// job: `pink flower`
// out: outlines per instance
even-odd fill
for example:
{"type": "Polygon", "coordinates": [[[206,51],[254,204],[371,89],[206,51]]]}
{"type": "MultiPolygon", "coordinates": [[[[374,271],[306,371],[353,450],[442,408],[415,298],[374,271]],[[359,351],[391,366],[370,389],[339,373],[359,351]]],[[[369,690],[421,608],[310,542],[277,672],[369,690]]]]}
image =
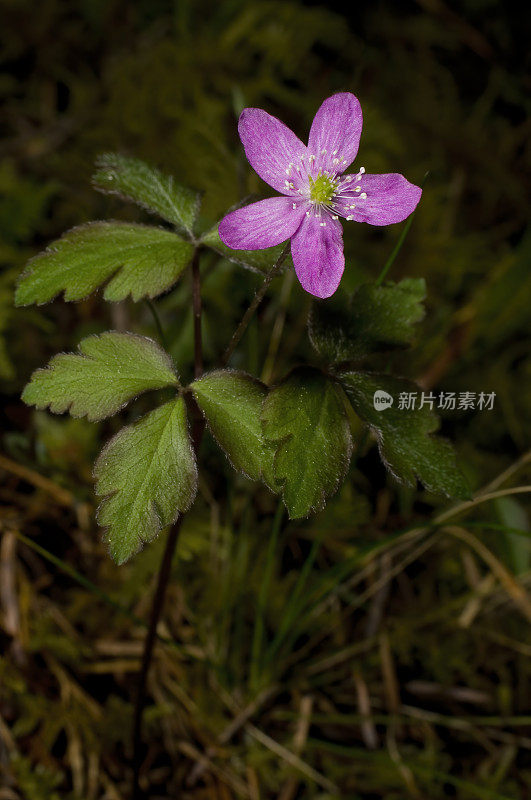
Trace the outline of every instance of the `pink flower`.
{"type": "Polygon", "coordinates": [[[259,176],[282,195],[257,202],[229,213],[219,224],[219,234],[224,244],[233,249],[264,249],[291,239],[291,251],[296,273],[303,288],[312,295],[321,298],[329,297],[337,290],[344,268],[342,228],[338,217],[379,226],[401,222],[415,210],[421,195],[421,189],[410,183],[400,174],[369,175],[361,166],[356,173],[344,175],[345,171],[356,157],[362,128],[362,113],[359,101],[352,93],[338,93],[325,100],[314,117],[306,147],[284,123],[263,110],[255,108],[244,108],[239,120],[238,129],[248,160],[259,176]]]}

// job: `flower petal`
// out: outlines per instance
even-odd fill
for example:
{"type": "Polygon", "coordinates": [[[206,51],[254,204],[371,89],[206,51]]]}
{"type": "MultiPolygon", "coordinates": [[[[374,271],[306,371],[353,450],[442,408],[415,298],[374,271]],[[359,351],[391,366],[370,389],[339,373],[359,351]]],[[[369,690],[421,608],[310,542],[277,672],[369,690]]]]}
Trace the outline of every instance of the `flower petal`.
{"type": "Polygon", "coordinates": [[[296,231],[305,215],[306,204],[294,202],[293,198],[281,197],[273,197],[238,209],[230,213],[222,219],[219,225],[219,234],[223,243],[232,249],[240,250],[244,249],[250,250],[263,249],[276,245],[289,239],[296,231]]]}
{"type": "Polygon", "coordinates": [[[307,148],[290,129],[279,120],[261,109],[247,108],[241,112],[238,125],[239,134],[248,160],[260,177],[276,190],[286,195],[294,195],[301,184],[301,180],[295,168],[300,166],[307,153],[307,148]],[[288,185],[293,182],[293,188],[288,185]]]}
{"type": "Polygon", "coordinates": [[[422,189],[406,180],[402,174],[384,174],[378,175],[364,174],[359,182],[361,190],[358,194],[350,191],[334,202],[334,209],[337,214],[359,222],[366,222],[372,225],[381,226],[400,222],[406,219],[415,209],[421,197],[422,189]]]}
{"type": "Polygon", "coordinates": [[[341,173],[352,163],[358,151],[363,121],[361,106],[357,98],[351,93],[346,92],[333,95],[323,102],[316,114],[311,127],[308,144],[308,152],[316,156],[315,165],[317,172],[325,170],[341,173]]]}
{"type": "Polygon", "coordinates": [[[326,212],[322,217],[312,212],[306,216],[292,239],[291,248],[294,265],[297,276],[303,288],[311,294],[319,298],[328,298],[337,290],[343,272],[345,263],[343,251],[342,228],[340,222],[334,219],[326,212]]]}

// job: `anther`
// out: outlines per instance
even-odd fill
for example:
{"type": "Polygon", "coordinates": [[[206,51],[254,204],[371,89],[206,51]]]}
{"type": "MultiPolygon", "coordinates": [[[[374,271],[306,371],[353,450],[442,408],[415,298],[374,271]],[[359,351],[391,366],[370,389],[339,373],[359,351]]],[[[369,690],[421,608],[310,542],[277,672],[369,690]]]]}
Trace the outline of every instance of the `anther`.
{"type": "Polygon", "coordinates": [[[366,192],[362,192],[360,195],[360,199],[364,199],[363,200],[367,199],[367,196],[366,192]]]}

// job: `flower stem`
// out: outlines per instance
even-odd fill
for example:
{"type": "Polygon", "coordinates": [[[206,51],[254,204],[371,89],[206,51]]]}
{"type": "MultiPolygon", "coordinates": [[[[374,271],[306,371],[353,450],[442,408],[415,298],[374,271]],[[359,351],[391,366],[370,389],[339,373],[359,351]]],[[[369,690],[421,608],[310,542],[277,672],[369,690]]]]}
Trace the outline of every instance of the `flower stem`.
{"type": "Polygon", "coordinates": [[[264,298],[271,282],[278,272],[288,254],[289,248],[289,242],[287,242],[279,257],[271,269],[267,274],[263,282],[245,313],[236,329],[222,358],[222,366],[225,367],[243,335],[252,317],[264,298]]]}
{"type": "MultiPolygon", "coordinates": [[[[169,530],[162,560],[159,568],[156,587],[151,608],[149,625],[145,640],[134,711],[133,733],[132,737],[133,747],[133,767],[132,800],[139,800],[142,796],[139,784],[140,769],[142,761],[142,731],[143,715],[146,699],[146,686],[157,634],[157,629],[164,604],[165,595],[171,572],[171,566],[184,515],[180,514],[176,521],[169,530]]],[[[192,262],[192,295],[194,319],[194,373],[196,378],[200,377],[203,371],[202,337],[201,330],[201,288],[199,262],[200,248],[196,248],[192,262]]],[[[205,428],[199,413],[192,426],[193,449],[197,453],[205,428]]]]}
{"type": "Polygon", "coordinates": [[[279,309],[272,330],[269,347],[262,372],[261,379],[264,383],[269,384],[274,372],[275,362],[284,328],[289,300],[294,281],[295,275],[294,270],[289,270],[285,275],[280,294],[280,298],[279,309]]]}
{"type": "Polygon", "coordinates": [[[161,345],[167,350],[167,346],[166,339],[161,323],[160,318],[155,305],[150,298],[145,298],[146,305],[148,306],[153,317],[161,345]]]}
{"type": "MultiPolygon", "coordinates": [[[[394,248],[389,257],[375,283],[375,286],[380,286],[383,282],[387,274],[394,262],[403,244],[412,224],[416,211],[416,209],[409,217],[394,248]]],[[[429,171],[425,173],[425,174],[420,187],[423,188],[429,175],[429,171]]]]}
{"type": "Polygon", "coordinates": [[[201,315],[202,311],[201,296],[201,287],[199,263],[200,249],[196,248],[192,261],[192,291],[194,324],[194,372],[195,378],[199,378],[203,371],[202,335],[201,326],[201,315]]]}

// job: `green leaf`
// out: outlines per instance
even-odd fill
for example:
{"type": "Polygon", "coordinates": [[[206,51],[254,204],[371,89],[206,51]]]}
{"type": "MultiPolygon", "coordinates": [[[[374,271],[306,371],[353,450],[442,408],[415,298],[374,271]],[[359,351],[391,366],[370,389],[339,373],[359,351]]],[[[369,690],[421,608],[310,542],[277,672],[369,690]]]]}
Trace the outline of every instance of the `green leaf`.
{"type": "Polygon", "coordinates": [[[400,407],[400,397],[413,393],[419,394],[419,388],[409,381],[391,376],[358,372],[349,372],[339,376],[356,414],[369,425],[376,437],[382,460],[397,480],[411,487],[415,487],[417,477],[429,491],[463,499],[470,498],[470,492],[466,481],[458,466],[453,446],[444,439],[431,435],[439,428],[439,420],[427,405],[408,410],[400,407]],[[387,393],[393,400],[392,405],[375,409],[374,396],[379,390],[387,393]]]}
{"type": "Polygon", "coordinates": [[[98,510],[98,523],[106,528],[104,538],[109,545],[112,557],[120,564],[140,549],[143,543],[153,540],[164,527],[175,522],[179,513],[184,513],[192,505],[197,489],[197,472],[196,461],[188,431],[185,402],[181,396],[149,413],[134,424],[123,428],[103,449],[95,465],[96,493],[105,496],[98,510]]]}
{"type": "Polygon", "coordinates": [[[396,285],[390,284],[380,287],[370,284],[361,285],[348,302],[347,309],[336,302],[314,302],[309,320],[309,335],[314,348],[330,363],[359,360],[372,353],[411,345],[414,333],[413,325],[424,317],[423,301],[426,294],[425,279],[405,279],[396,285]]]}
{"type": "Polygon", "coordinates": [[[42,409],[48,406],[53,413],[69,412],[74,417],[86,416],[91,421],[101,420],[115,413],[133,398],[145,391],[178,384],[178,379],[169,356],[153,340],[137,335],[111,331],[88,337],[79,343],[79,353],[61,353],[52,358],[47,368],[37,370],[24,390],[22,398],[26,403],[42,409]]]}
{"type": "Polygon", "coordinates": [[[157,169],[138,159],[126,157],[113,153],[107,153],[100,156],[96,163],[98,170],[93,177],[93,186],[104,193],[117,195],[122,198],[133,202],[173,224],[183,228],[191,234],[200,207],[200,194],[175,182],[173,177],[164,174],[157,169]]]}
{"type": "Polygon", "coordinates": [[[191,385],[197,403],[203,414],[214,437],[236,470],[241,471],[253,480],[259,480],[263,477],[269,485],[272,480],[272,449],[264,443],[260,418],[262,405],[267,393],[266,386],[246,373],[229,370],[220,370],[205,375],[191,385]]]}
{"type": "Polygon", "coordinates": [[[172,286],[190,261],[194,250],[193,244],[184,241],[174,232],[148,226],[116,222],[94,222],[74,228],[30,261],[20,280],[15,297],[16,305],[42,304],[49,301],[63,290],[65,301],[81,300],[108,280],[104,293],[105,299],[111,301],[123,300],[130,294],[135,302],[144,297],[154,297],[172,286]]]}
{"type": "Polygon", "coordinates": [[[341,388],[332,380],[319,371],[311,368],[301,367],[292,371],[282,383],[269,392],[262,409],[263,436],[277,447],[273,466],[275,479],[283,488],[283,498],[291,518],[300,518],[324,507],[326,499],[335,493],[344,477],[350,461],[352,446],[350,430],[343,403],[341,388]]]}
{"type": "MultiPolygon", "coordinates": [[[[261,250],[234,250],[228,247],[221,241],[218,231],[218,226],[217,224],[203,236],[200,243],[209,247],[222,256],[230,261],[243,266],[255,272],[266,273],[272,268],[280,256],[284,247],[284,244],[261,250]]],[[[293,262],[291,256],[287,254],[280,272],[293,267],[293,262]]]]}

